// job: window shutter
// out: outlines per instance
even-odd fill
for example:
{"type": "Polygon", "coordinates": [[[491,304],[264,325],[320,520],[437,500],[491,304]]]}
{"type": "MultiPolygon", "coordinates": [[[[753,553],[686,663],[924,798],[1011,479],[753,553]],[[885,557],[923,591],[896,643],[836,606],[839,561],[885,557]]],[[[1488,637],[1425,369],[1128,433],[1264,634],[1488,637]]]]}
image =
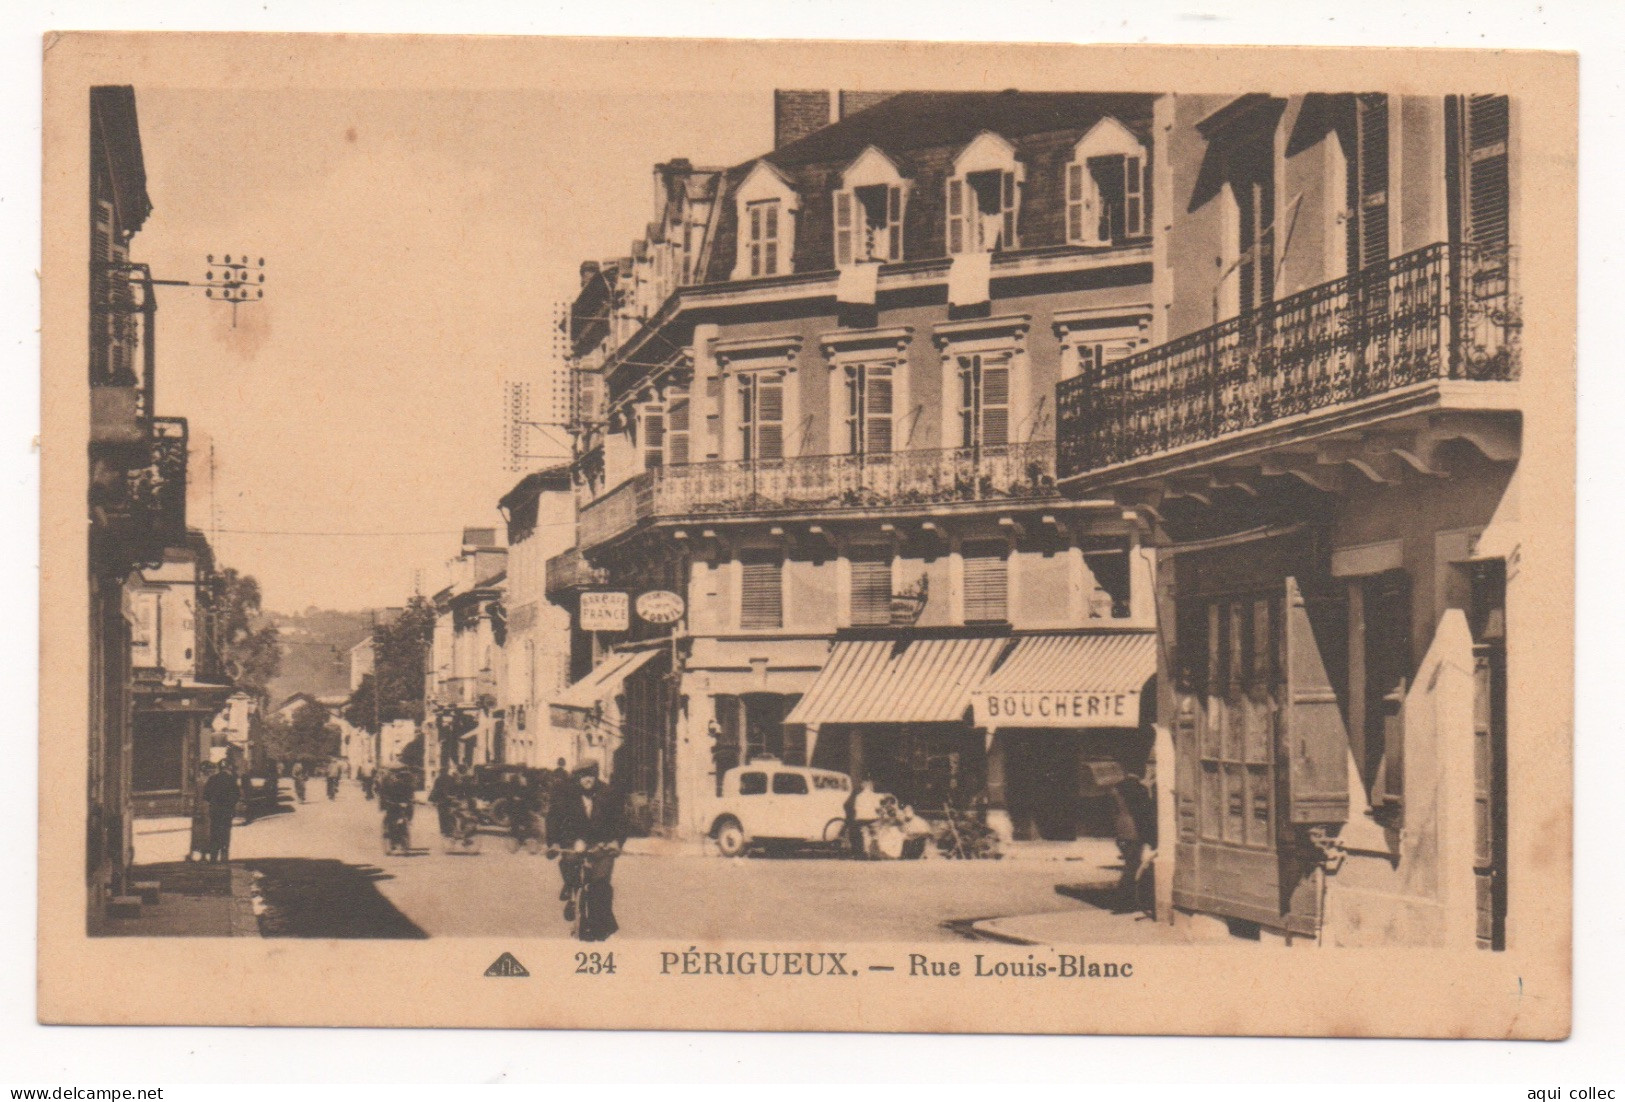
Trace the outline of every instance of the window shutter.
{"type": "Polygon", "coordinates": [[[740,627],[750,629],[778,628],[783,626],[782,596],[782,559],[763,556],[741,559],[741,598],[740,627]]]}
{"type": "Polygon", "coordinates": [[[1505,247],[1509,242],[1509,177],[1508,170],[1509,98],[1503,95],[1475,95],[1467,97],[1468,178],[1467,197],[1467,237],[1471,242],[1496,247],[1505,247]]]}
{"type": "Polygon", "coordinates": [[[892,566],[890,552],[877,548],[855,550],[850,562],[851,576],[851,623],[856,626],[887,625],[890,621],[890,607],[892,584],[892,566]]]}
{"type": "Polygon", "coordinates": [[[666,426],[666,461],[669,466],[685,465],[689,462],[690,400],[687,391],[673,391],[669,398],[666,426]]]}
{"type": "Polygon", "coordinates": [[[1284,729],[1288,771],[1290,821],[1296,824],[1341,823],[1348,819],[1347,767],[1348,739],[1337,700],[1316,641],[1305,601],[1295,578],[1288,577],[1285,589],[1286,618],[1284,667],[1286,672],[1284,729]]]}
{"type": "Polygon", "coordinates": [[[1362,267],[1382,265],[1389,259],[1389,121],[1387,97],[1383,94],[1361,94],[1356,99],[1358,208],[1356,212],[1358,231],[1358,259],[1362,267]]]}
{"type": "Polygon", "coordinates": [[[853,216],[854,196],[850,190],[840,190],[834,193],[835,213],[835,260],[837,266],[845,266],[853,261],[853,216]]]}
{"type": "Polygon", "coordinates": [[[887,209],[888,260],[897,261],[903,259],[902,238],[902,207],[900,186],[890,186],[888,190],[887,209]]]}
{"type": "Polygon", "coordinates": [[[1010,370],[1008,361],[993,361],[983,360],[981,374],[981,444],[985,446],[1001,446],[1010,443],[1010,370]]]}
{"type": "Polygon", "coordinates": [[[757,406],[756,412],[757,432],[757,459],[779,459],[783,457],[784,384],[782,376],[772,375],[759,378],[756,386],[757,406]]]}
{"type": "Polygon", "coordinates": [[[1143,161],[1138,157],[1125,157],[1124,162],[1124,191],[1125,201],[1124,232],[1126,237],[1137,237],[1145,234],[1144,180],[1143,161]]]}
{"type": "Polygon", "coordinates": [[[652,469],[662,466],[664,459],[665,435],[665,422],[664,413],[657,406],[644,410],[642,422],[645,469],[652,469]]]}
{"type": "Polygon", "coordinates": [[[960,394],[961,446],[969,449],[977,444],[977,429],[980,400],[979,356],[960,356],[958,360],[959,368],[960,394]]]}
{"type": "Polygon", "coordinates": [[[951,256],[965,252],[965,182],[962,178],[952,177],[947,181],[948,199],[948,216],[947,231],[948,251],[951,256]]]}
{"type": "Polygon", "coordinates": [[[1014,172],[1008,171],[1002,173],[1001,190],[1002,231],[998,247],[1005,249],[1013,249],[1017,247],[1016,228],[1016,189],[1014,172]]]}
{"type": "Polygon", "coordinates": [[[871,455],[884,455],[892,452],[893,396],[892,369],[888,366],[871,366],[864,368],[864,401],[865,453],[871,455]]]}
{"type": "Polygon", "coordinates": [[[1084,166],[1076,162],[1066,165],[1067,235],[1067,240],[1071,243],[1085,243],[1085,229],[1086,206],[1084,198],[1084,166]]]}
{"type": "Polygon", "coordinates": [[[762,211],[760,206],[753,205],[748,209],[749,233],[748,237],[750,256],[750,274],[754,277],[762,274],[762,211]]]}
{"type": "Polygon", "coordinates": [[[1007,599],[1008,577],[1006,550],[1002,545],[971,545],[963,551],[964,575],[964,618],[966,622],[1002,621],[1007,619],[1007,599]]]}

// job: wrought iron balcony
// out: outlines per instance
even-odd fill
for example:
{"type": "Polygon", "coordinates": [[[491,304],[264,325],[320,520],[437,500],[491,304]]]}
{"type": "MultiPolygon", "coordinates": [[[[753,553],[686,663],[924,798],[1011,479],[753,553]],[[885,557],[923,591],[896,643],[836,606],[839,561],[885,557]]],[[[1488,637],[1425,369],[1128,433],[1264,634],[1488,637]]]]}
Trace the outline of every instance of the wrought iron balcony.
{"type": "Polygon", "coordinates": [[[133,468],[93,455],[88,505],[96,540],[95,554],[108,565],[115,563],[139,564],[161,562],[165,548],[181,546],[186,536],[186,495],[188,440],[187,422],[182,418],[152,418],[143,456],[145,462],[133,468]]]}
{"type": "Polygon", "coordinates": [[[1267,305],[1063,382],[1058,389],[1058,462],[1060,477],[1068,478],[1264,427],[1285,419],[1373,399],[1415,386],[1445,380],[1511,380],[1518,377],[1521,320],[1511,253],[1477,246],[1436,244],[1267,305]]]}
{"type": "Polygon", "coordinates": [[[845,512],[917,506],[1043,498],[1056,496],[1053,442],[1048,440],[973,448],[907,451],[878,456],[828,455],[741,462],[720,462],[669,466],[641,474],[579,510],[578,545],[584,549],[604,544],[649,519],[845,512]]]}
{"type": "Polygon", "coordinates": [[[607,573],[588,564],[578,547],[572,547],[548,559],[545,572],[545,594],[551,601],[572,591],[585,589],[605,583],[607,573]]]}

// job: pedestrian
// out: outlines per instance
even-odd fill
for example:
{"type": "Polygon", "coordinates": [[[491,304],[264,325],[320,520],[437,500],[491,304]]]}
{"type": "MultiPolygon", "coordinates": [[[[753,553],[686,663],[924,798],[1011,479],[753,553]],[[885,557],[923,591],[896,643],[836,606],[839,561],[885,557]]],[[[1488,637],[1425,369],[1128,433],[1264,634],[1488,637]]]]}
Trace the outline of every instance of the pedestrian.
{"type": "Polygon", "coordinates": [[[1118,913],[1129,913],[1142,909],[1144,903],[1141,887],[1141,875],[1148,862],[1148,854],[1155,845],[1155,808],[1148,789],[1139,776],[1129,773],[1112,790],[1117,806],[1114,831],[1122,863],[1122,871],[1117,890],[1117,900],[1114,910],[1118,913]]]}
{"type": "Polygon", "coordinates": [[[207,782],[204,789],[204,796],[208,806],[210,823],[209,846],[211,859],[218,862],[229,861],[230,837],[237,804],[241,794],[241,788],[234,773],[228,764],[222,763],[218,770],[207,782]]]}
{"type": "Polygon", "coordinates": [[[876,792],[871,780],[865,779],[860,786],[853,789],[844,803],[846,818],[846,832],[849,849],[854,857],[862,858],[868,856],[868,847],[864,830],[879,817],[880,796],[876,792]]]}
{"type": "Polygon", "coordinates": [[[302,761],[295,761],[291,771],[297,801],[303,804],[306,800],[306,771],[302,761]]]}
{"type": "Polygon", "coordinates": [[[365,766],[363,766],[357,770],[357,778],[363,791],[364,798],[370,801],[374,798],[375,778],[374,772],[365,766]]]}
{"type": "Polygon", "coordinates": [[[415,788],[412,778],[404,768],[384,772],[377,790],[378,801],[382,810],[384,834],[387,848],[398,848],[403,854],[410,851],[410,824],[415,811],[415,788]]]}
{"type": "Polygon", "coordinates": [[[339,758],[332,758],[329,763],[326,772],[326,781],[327,797],[330,801],[336,799],[343,773],[344,765],[343,760],[339,758]]]}
{"type": "Polygon", "coordinates": [[[578,893],[587,909],[580,932],[581,941],[606,940],[619,929],[614,915],[612,877],[616,856],[626,839],[628,830],[619,793],[600,780],[597,763],[590,763],[575,770],[572,784],[555,793],[546,826],[550,849],[557,846],[562,884],[560,899],[565,901],[564,920],[575,921],[578,893]]]}
{"type": "Polygon", "coordinates": [[[429,792],[428,801],[436,806],[441,837],[449,840],[455,832],[456,826],[455,812],[463,797],[465,786],[457,765],[452,763],[439,773],[429,792]]]}
{"type": "Polygon", "coordinates": [[[214,770],[212,763],[202,762],[197,768],[193,792],[193,808],[190,827],[189,849],[185,859],[189,861],[208,861],[210,851],[209,838],[210,834],[209,807],[205,794],[206,788],[214,770]]]}

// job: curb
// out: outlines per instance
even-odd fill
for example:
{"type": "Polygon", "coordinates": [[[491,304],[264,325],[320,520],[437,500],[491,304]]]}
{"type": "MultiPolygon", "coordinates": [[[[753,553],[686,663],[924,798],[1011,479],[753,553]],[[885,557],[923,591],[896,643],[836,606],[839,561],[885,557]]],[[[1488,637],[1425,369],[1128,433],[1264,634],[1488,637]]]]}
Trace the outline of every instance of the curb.
{"type": "Polygon", "coordinates": [[[234,864],[230,866],[231,894],[231,913],[230,917],[231,937],[260,937],[261,933],[255,910],[252,874],[248,868],[234,864]]]}

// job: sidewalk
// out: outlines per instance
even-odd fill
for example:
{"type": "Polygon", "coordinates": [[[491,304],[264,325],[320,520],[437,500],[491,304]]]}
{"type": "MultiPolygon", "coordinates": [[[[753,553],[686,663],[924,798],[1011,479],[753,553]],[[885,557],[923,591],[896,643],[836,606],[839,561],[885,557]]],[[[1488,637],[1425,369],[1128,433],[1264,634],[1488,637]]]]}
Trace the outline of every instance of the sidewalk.
{"type": "Polygon", "coordinates": [[[131,881],[158,881],[161,894],[157,904],[144,904],[137,918],[98,918],[90,932],[95,936],[167,937],[256,937],[261,934],[254,910],[251,872],[240,865],[192,863],[177,861],[135,865],[131,881]]]}

